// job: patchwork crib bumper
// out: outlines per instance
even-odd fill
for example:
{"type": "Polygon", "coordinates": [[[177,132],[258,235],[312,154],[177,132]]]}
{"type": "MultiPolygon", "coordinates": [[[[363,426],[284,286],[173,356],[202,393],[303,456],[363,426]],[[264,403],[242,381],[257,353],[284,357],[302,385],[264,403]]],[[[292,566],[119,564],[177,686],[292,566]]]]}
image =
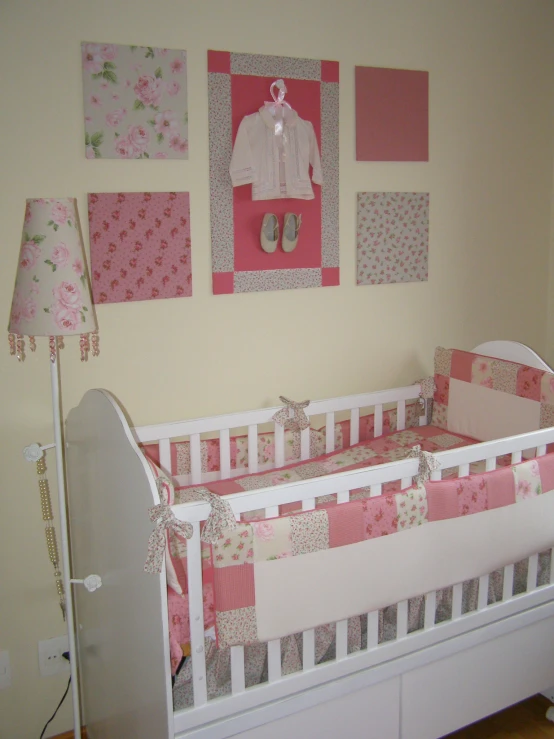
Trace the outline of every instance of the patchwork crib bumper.
{"type": "Polygon", "coordinates": [[[347,503],[285,517],[240,524],[214,544],[214,590],[218,644],[222,647],[270,640],[382,608],[403,600],[480,576],[554,546],[554,453],[541,458],[480,475],[429,483],[396,494],[347,503]],[[380,526],[386,517],[390,522],[377,531],[373,523],[380,526]]]}

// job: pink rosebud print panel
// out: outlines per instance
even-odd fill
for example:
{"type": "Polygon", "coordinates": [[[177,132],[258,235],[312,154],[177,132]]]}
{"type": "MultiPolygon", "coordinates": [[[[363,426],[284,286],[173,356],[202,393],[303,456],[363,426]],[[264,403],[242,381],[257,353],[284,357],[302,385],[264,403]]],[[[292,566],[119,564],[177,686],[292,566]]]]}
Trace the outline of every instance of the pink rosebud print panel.
{"type": "Polygon", "coordinates": [[[90,247],[93,296],[95,304],[103,303],[126,302],[192,296],[190,220],[189,194],[184,192],[139,193],[92,193],[88,195],[90,247]]]}
{"type": "Polygon", "coordinates": [[[148,47],[90,43],[82,43],[82,68],[85,124],[85,156],[89,159],[106,158],[129,159],[188,159],[188,125],[186,51],[148,47]]]}
{"type": "Polygon", "coordinates": [[[421,281],[428,281],[429,197],[429,193],[385,192],[366,192],[357,194],[357,285],[366,285],[421,281]]]}

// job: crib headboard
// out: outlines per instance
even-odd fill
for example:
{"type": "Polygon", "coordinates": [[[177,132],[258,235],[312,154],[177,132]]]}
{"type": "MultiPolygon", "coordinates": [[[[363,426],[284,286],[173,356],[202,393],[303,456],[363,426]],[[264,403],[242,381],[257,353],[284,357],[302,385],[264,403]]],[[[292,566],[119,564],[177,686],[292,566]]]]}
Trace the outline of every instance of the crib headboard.
{"type": "Polygon", "coordinates": [[[159,501],[152,473],[136,444],[122,410],[113,396],[104,390],[90,390],[69,414],[66,427],[67,471],[72,548],[73,576],[81,579],[91,574],[101,574],[102,587],[90,594],[81,586],[75,585],[77,631],[84,701],[88,729],[96,736],[123,736],[131,719],[134,739],[166,739],[172,736],[172,706],[167,703],[171,694],[166,597],[165,568],[160,576],[144,575],[145,546],[152,529],[146,510],[159,501]],[[135,654],[134,669],[127,669],[130,654],[135,654]],[[105,669],[105,662],[112,664],[110,670],[105,669]]]}
{"type": "Polygon", "coordinates": [[[527,346],[519,342],[500,340],[496,340],[480,344],[471,350],[474,353],[514,362],[550,372],[554,371],[537,353],[527,346]]]}

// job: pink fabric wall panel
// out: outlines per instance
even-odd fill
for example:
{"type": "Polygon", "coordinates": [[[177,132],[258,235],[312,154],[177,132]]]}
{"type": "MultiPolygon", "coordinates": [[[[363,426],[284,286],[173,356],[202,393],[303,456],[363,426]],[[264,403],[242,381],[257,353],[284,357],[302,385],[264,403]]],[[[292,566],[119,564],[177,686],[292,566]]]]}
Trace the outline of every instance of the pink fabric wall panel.
{"type": "Polygon", "coordinates": [[[355,67],[356,101],[356,160],[361,161],[429,161],[428,126],[428,90],[429,72],[421,71],[367,67],[355,67]]]}

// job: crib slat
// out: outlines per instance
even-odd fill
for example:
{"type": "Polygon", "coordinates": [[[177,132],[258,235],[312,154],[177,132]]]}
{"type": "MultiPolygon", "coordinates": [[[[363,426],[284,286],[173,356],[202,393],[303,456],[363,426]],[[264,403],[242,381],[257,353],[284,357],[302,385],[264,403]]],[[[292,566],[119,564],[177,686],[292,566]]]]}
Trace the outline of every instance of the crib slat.
{"type": "Polygon", "coordinates": [[[402,478],[401,481],[401,489],[403,490],[407,488],[412,486],[413,482],[412,478],[410,477],[406,477],[408,478],[402,478]]]}
{"type": "Polygon", "coordinates": [[[536,454],[535,456],[539,457],[545,455],[546,453],[546,445],[539,445],[536,450],[536,454]]]}
{"type": "Polygon", "coordinates": [[[189,594],[189,615],[191,646],[191,653],[193,676],[193,691],[195,707],[206,704],[207,700],[206,669],[205,659],[203,603],[201,550],[200,535],[200,525],[197,521],[192,523],[193,535],[187,542],[187,570],[189,594]]]}
{"type": "Polygon", "coordinates": [[[438,481],[442,479],[442,470],[440,469],[438,470],[432,470],[430,476],[430,480],[433,481],[438,481]]]}
{"type": "Polygon", "coordinates": [[[202,480],[201,457],[201,453],[200,434],[190,434],[190,457],[191,479],[191,484],[199,484],[202,480]]]}
{"type": "Polygon", "coordinates": [[[271,683],[281,679],[281,648],[280,639],[272,640],[267,643],[268,657],[268,681],[271,683]]]}
{"type": "Polygon", "coordinates": [[[408,600],[403,600],[397,604],[397,639],[406,637],[408,632],[407,633],[408,625],[408,600]]]}
{"type": "Polygon", "coordinates": [[[311,669],[315,666],[315,629],[311,629],[303,632],[303,670],[305,671],[311,669]]]}
{"type": "Polygon", "coordinates": [[[279,516],[279,506],[269,506],[265,508],[265,517],[268,518],[273,518],[279,516]]]}
{"type": "Polygon", "coordinates": [[[458,470],[458,476],[460,477],[464,477],[469,475],[470,473],[470,467],[469,462],[465,464],[459,465],[458,470]]]}
{"type": "Polygon", "coordinates": [[[487,472],[494,471],[496,468],[496,458],[494,457],[486,460],[486,465],[485,469],[487,472]]]}
{"type": "Polygon", "coordinates": [[[432,591],[425,595],[424,629],[427,630],[434,627],[435,623],[436,605],[436,591],[432,591]]]}
{"type": "Polygon", "coordinates": [[[486,608],[488,604],[489,577],[488,574],[480,577],[479,580],[478,603],[477,607],[479,611],[480,610],[486,608]]]}
{"type": "Polygon", "coordinates": [[[350,491],[340,491],[342,492],[337,493],[337,503],[339,504],[349,502],[350,498],[350,491]]]}
{"type": "Polygon", "coordinates": [[[166,470],[169,474],[173,474],[174,470],[172,468],[171,453],[170,438],[165,438],[159,440],[159,454],[160,464],[162,469],[166,470]]]}
{"type": "Polygon", "coordinates": [[[369,649],[377,647],[378,643],[379,629],[379,611],[374,611],[368,614],[367,631],[367,648],[369,649]]]}
{"type": "Polygon", "coordinates": [[[503,582],[503,593],[502,597],[505,602],[513,597],[514,566],[514,564],[510,564],[504,567],[503,582]]]}
{"type": "Polygon", "coordinates": [[[230,429],[222,429],[219,434],[220,454],[220,467],[221,479],[229,479],[231,470],[230,449],[230,429]]]}
{"type": "Polygon", "coordinates": [[[326,453],[332,453],[335,449],[335,438],[334,417],[334,413],[329,411],[326,415],[326,453]]]}
{"type": "Polygon", "coordinates": [[[538,565],[538,554],[530,555],[528,562],[527,585],[527,592],[529,592],[536,589],[537,585],[538,565]]]}
{"type": "Polygon", "coordinates": [[[300,434],[301,440],[301,460],[306,460],[310,458],[310,427],[302,430],[300,434]]]}
{"type": "Polygon", "coordinates": [[[302,501],[302,509],[303,511],[307,511],[315,509],[315,498],[310,498],[302,501]]]}
{"type": "Polygon", "coordinates": [[[520,451],[516,451],[512,453],[511,458],[511,464],[517,464],[521,462],[522,460],[522,452],[520,451]]]}
{"type": "MultiPolygon", "coordinates": [[[[248,426],[248,469],[249,473],[256,473],[258,470],[258,438],[257,427],[256,423],[248,426]]],[[[276,454],[277,456],[277,433],[275,433],[275,438],[276,454]]],[[[277,430],[277,423],[276,428],[277,430]]]]}
{"type": "Polygon", "coordinates": [[[233,646],[231,649],[231,670],[232,694],[235,695],[245,691],[244,651],[244,646],[233,646]]]}
{"type": "Polygon", "coordinates": [[[360,408],[353,408],[350,412],[350,446],[359,442],[360,413],[360,408]]]}
{"type": "Polygon", "coordinates": [[[336,622],[336,660],[344,659],[348,653],[348,646],[347,642],[348,638],[348,620],[346,619],[336,622]]]}
{"type": "Polygon", "coordinates": [[[452,597],[452,620],[459,618],[462,614],[463,583],[458,583],[453,586],[452,597]]]}
{"type": "Polygon", "coordinates": [[[276,423],[274,428],[275,450],[275,466],[280,467],[284,466],[285,462],[285,436],[284,427],[276,423]]]}
{"type": "Polygon", "coordinates": [[[404,430],[406,427],[406,400],[400,400],[397,404],[397,430],[404,430]]]}
{"type": "Polygon", "coordinates": [[[383,431],[383,408],[382,404],[375,405],[374,414],[374,437],[382,436],[383,431]]]}
{"type": "Polygon", "coordinates": [[[370,487],[370,497],[376,497],[381,495],[382,491],[382,484],[380,483],[375,483],[377,484],[372,484],[370,487]]]}

